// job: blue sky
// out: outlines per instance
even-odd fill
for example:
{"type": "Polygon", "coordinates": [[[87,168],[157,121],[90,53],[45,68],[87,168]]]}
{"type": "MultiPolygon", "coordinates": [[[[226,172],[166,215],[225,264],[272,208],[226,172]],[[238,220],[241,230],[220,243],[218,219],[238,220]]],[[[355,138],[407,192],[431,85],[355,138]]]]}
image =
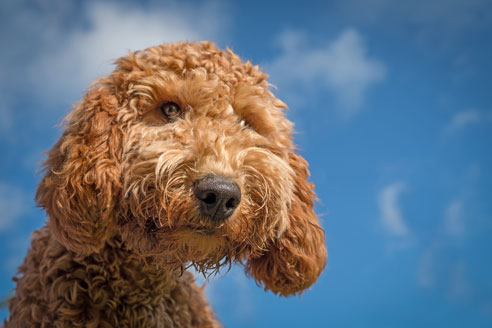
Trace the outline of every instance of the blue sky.
{"type": "MultiPolygon", "coordinates": [[[[240,267],[208,282],[207,293],[220,319],[228,327],[441,327],[492,327],[492,51],[492,4],[486,0],[372,1],[359,0],[286,2],[266,1],[144,2],[4,1],[0,4],[1,51],[0,56],[0,246],[0,295],[6,295],[14,286],[10,280],[26,252],[31,232],[44,224],[45,216],[33,202],[42,152],[50,148],[61,132],[57,125],[93,79],[111,71],[111,61],[131,51],[169,41],[210,39],[263,67],[277,87],[276,95],[289,104],[288,116],[296,125],[295,142],[309,163],[320,201],[317,206],[325,229],[329,256],[328,266],[315,286],[300,297],[281,298],[263,291],[244,275],[240,267]]],[[[9,315],[3,308],[0,316],[9,315]]]]}

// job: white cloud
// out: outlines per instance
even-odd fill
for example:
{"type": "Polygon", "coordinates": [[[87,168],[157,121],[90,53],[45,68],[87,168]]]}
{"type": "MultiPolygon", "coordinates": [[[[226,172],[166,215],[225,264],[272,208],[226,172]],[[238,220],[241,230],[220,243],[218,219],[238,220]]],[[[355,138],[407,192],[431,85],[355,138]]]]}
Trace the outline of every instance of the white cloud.
{"type": "Polygon", "coordinates": [[[307,44],[305,35],[297,31],[286,31],[279,39],[282,53],[267,65],[267,72],[272,75],[272,81],[286,94],[294,94],[300,90],[314,90],[327,89],[333,92],[337,101],[341,115],[345,118],[351,118],[363,107],[366,95],[369,88],[385,78],[386,69],[383,63],[368,56],[366,46],[362,37],[356,29],[346,29],[334,40],[321,46],[312,46],[307,44]],[[290,91],[285,93],[284,88],[290,91]]]}
{"type": "Polygon", "coordinates": [[[31,203],[26,202],[22,193],[17,187],[6,184],[7,183],[0,182],[0,231],[5,230],[11,227],[19,218],[25,211],[27,204],[31,203]]]}
{"type": "Polygon", "coordinates": [[[16,30],[16,35],[27,35],[34,40],[33,45],[21,40],[9,40],[13,45],[9,55],[1,55],[8,59],[9,66],[0,64],[5,76],[0,79],[0,85],[14,84],[13,90],[24,90],[30,86],[46,104],[55,104],[61,100],[67,104],[78,98],[94,79],[111,71],[114,60],[135,50],[142,49],[165,42],[217,39],[224,33],[227,16],[223,13],[224,7],[214,0],[199,4],[176,2],[156,3],[152,6],[147,6],[114,1],[108,2],[87,1],[78,5],[64,1],[52,2],[48,5],[38,4],[44,15],[37,15],[25,8],[13,6],[9,7],[13,17],[7,28],[16,30]],[[76,20],[78,23],[67,24],[67,20],[76,20]],[[20,59],[19,54],[25,56],[20,59]]]}
{"type": "Polygon", "coordinates": [[[409,231],[402,214],[398,202],[398,198],[401,193],[406,188],[405,184],[401,182],[397,182],[384,187],[380,192],[378,196],[378,203],[381,215],[381,222],[391,236],[398,237],[405,237],[409,235],[409,231]]]}
{"type": "Polygon", "coordinates": [[[46,78],[42,85],[50,88],[50,95],[64,89],[81,91],[87,87],[91,81],[99,76],[110,72],[112,62],[119,57],[127,55],[129,51],[142,49],[165,42],[186,41],[198,41],[214,35],[221,21],[216,19],[205,21],[201,15],[208,15],[207,11],[200,12],[196,10],[190,11],[175,7],[165,8],[156,11],[113,3],[103,3],[95,2],[88,5],[87,14],[90,28],[83,30],[79,30],[67,37],[66,43],[53,53],[44,54],[36,65],[39,69],[36,76],[40,73],[46,78]]]}
{"type": "Polygon", "coordinates": [[[465,225],[463,215],[463,201],[455,200],[446,207],[444,215],[444,229],[445,233],[449,235],[454,237],[458,237],[464,235],[465,231],[465,225]]]}

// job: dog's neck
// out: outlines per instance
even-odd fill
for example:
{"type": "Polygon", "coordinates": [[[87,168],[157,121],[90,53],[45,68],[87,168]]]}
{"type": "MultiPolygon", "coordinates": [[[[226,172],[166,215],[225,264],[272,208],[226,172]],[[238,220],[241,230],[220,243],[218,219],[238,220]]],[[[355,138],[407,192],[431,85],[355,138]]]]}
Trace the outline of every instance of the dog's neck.
{"type": "Polygon", "coordinates": [[[182,272],[182,268],[177,263],[158,263],[151,257],[144,257],[128,249],[123,241],[118,237],[112,237],[99,252],[80,258],[84,262],[94,262],[97,266],[99,270],[105,270],[108,275],[120,280],[126,281],[130,286],[121,286],[121,289],[125,290],[129,289],[135,291],[137,288],[143,294],[147,293],[151,295],[158,293],[166,293],[173,289],[182,272]]]}
{"type": "Polygon", "coordinates": [[[57,275],[63,274],[68,280],[70,276],[79,281],[82,293],[87,293],[92,302],[96,301],[97,296],[91,295],[91,288],[97,288],[99,292],[104,291],[104,298],[118,298],[118,303],[122,300],[129,303],[140,302],[147,304],[160,301],[175,288],[183,273],[182,267],[176,263],[168,264],[155,262],[149,257],[143,257],[127,248],[124,242],[118,237],[111,238],[100,251],[87,255],[81,255],[68,250],[58,241],[53,238],[48,232],[41,229],[41,239],[47,238],[47,247],[53,255],[59,258],[53,260],[58,263],[53,266],[60,267],[66,267],[67,271],[57,273],[57,275]]]}

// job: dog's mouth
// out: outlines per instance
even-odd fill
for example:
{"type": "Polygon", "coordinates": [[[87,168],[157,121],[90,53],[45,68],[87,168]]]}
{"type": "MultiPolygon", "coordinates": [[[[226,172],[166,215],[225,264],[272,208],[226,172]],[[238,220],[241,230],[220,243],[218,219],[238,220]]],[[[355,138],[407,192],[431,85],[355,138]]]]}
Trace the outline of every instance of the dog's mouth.
{"type": "Polygon", "coordinates": [[[219,227],[213,227],[205,226],[197,224],[192,224],[190,223],[173,228],[161,224],[159,218],[147,218],[145,225],[146,232],[149,234],[154,234],[159,232],[174,231],[188,231],[209,236],[213,235],[217,233],[219,227]]]}
{"type": "Polygon", "coordinates": [[[158,230],[162,228],[159,222],[158,218],[147,218],[146,222],[145,223],[145,228],[147,233],[154,233],[158,231],[158,230]]]}

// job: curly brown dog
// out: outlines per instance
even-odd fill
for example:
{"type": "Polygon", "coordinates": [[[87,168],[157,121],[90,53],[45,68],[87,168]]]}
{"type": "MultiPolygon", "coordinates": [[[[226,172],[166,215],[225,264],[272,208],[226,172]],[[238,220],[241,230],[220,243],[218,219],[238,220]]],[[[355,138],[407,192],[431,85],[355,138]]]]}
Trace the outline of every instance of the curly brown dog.
{"type": "Polygon", "coordinates": [[[114,72],[96,81],[66,120],[65,132],[51,150],[45,163],[45,175],[37,191],[36,200],[46,211],[49,218],[46,225],[33,234],[32,244],[15,280],[17,284],[15,296],[9,303],[10,315],[5,327],[220,327],[219,323],[187,267],[193,266],[200,272],[208,274],[232,263],[242,263],[247,273],[267,289],[282,295],[296,294],[311,286],[317,279],[327,262],[324,234],[313,208],[314,193],[306,162],[296,151],[292,141],[293,124],[284,117],[285,104],[271,93],[265,74],[249,62],[243,62],[230,50],[222,51],[210,42],[166,44],[133,53],[117,60],[114,72]]]}

